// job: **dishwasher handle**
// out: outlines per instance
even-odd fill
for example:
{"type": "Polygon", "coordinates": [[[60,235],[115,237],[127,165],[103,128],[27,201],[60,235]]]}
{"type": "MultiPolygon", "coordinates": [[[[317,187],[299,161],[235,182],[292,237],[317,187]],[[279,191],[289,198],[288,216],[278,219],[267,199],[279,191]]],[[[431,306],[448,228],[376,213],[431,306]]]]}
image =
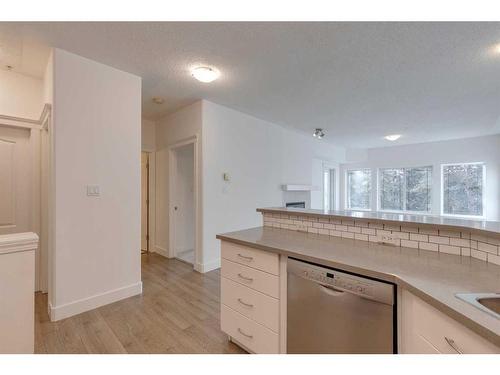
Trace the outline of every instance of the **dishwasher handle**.
{"type": "Polygon", "coordinates": [[[331,286],[327,286],[322,284],[317,283],[317,284],[321,291],[330,296],[334,297],[343,295],[345,292],[345,291],[338,289],[335,288],[331,286]]]}

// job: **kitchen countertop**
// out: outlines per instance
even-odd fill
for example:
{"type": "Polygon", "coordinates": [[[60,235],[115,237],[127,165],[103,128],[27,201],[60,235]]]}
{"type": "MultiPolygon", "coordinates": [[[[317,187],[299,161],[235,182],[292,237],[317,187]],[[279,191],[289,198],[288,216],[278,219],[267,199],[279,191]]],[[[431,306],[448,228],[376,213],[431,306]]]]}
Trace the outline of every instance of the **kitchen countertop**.
{"type": "Polygon", "coordinates": [[[472,220],[453,218],[435,215],[415,215],[366,211],[353,211],[349,210],[339,211],[333,211],[297,208],[272,207],[268,208],[258,208],[257,211],[263,213],[280,213],[294,215],[320,217],[335,217],[374,222],[379,221],[389,224],[401,225],[402,223],[415,224],[419,226],[462,231],[465,229],[473,233],[488,235],[500,238],[500,222],[494,221],[472,220]]]}
{"type": "Polygon", "coordinates": [[[493,343],[500,347],[500,320],[455,297],[455,293],[500,293],[500,266],[495,265],[471,258],[428,251],[404,248],[329,236],[268,227],[257,227],[245,230],[217,235],[219,239],[332,267],[391,282],[410,291],[441,311],[493,343]]]}

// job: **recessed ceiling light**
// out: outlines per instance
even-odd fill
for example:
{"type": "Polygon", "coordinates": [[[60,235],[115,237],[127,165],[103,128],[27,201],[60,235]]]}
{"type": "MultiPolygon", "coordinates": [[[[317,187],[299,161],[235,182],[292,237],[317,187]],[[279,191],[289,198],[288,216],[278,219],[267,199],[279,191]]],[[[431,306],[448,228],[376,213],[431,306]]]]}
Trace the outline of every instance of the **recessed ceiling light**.
{"type": "Polygon", "coordinates": [[[164,98],[160,97],[153,97],[152,100],[155,104],[163,104],[164,102],[164,98]]]}
{"type": "Polygon", "coordinates": [[[401,135],[399,134],[392,134],[394,135],[390,135],[384,136],[385,139],[391,141],[395,141],[401,137],[401,135]]]}
{"type": "Polygon", "coordinates": [[[498,44],[493,45],[492,50],[495,54],[500,54],[500,43],[496,43],[498,44]]]}
{"type": "Polygon", "coordinates": [[[191,70],[191,75],[196,79],[201,82],[205,83],[209,83],[217,79],[220,75],[218,71],[213,68],[202,66],[204,67],[198,67],[191,70]]]}

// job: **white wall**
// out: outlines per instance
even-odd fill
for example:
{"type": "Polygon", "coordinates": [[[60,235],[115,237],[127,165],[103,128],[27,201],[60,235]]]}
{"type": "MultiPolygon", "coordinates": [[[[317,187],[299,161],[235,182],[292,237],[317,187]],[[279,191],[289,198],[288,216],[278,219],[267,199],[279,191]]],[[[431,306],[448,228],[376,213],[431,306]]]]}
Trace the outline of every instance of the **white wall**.
{"type": "Polygon", "coordinates": [[[203,101],[203,240],[204,264],[209,268],[216,268],[220,261],[220,245],[215,234],[258,226],[262,224],[261,215],[255,211],[257,207],[282,206],[283,200],[282,183],[312,184],[313,168],[313,159],[344,162],[344,150],[323,141],[319,141],[308,135],[296,132],[207,101],[203,101]],[[231,175],[231,182],[225,182],[222,177],[224,171],[231,175]]]}
{"type": "Polygon", "coordinates": [[[175,205],[179,208],[176,212],[176,253],[188,250],[193,250],[195,245],[194,237],[195,231],[195,218],[194,195],[194,148],[192,143],[188,145],[183,146],[176,150],[176,184],[175,188],[176,192],[175,196],[176,198],[175,205]]]}
{"type": "MultiPolygon", "coordinates": [[[[395,167],[404,167],[433,166],[433,189],[432,214],[440,214],[440,194],[441,188],[440,165],[448,163],[477,162],[486,162],[486,188],[485,192],[486,204],[486,219],[495,221],[500,219],[500,135],[482,137],[408,145],[368,149],[363,152],[355,153],[357,162],[342,165],[341,181],[341,190],[342,194],[341,205],[345,208],[345,172],[347,168],[372,168],[372,186],[376,186],[376,168],[395,167]]],[[[372,209],[376,210],[377,199],[376,194],[376,189],[372,189],[372,209]]]]}
{"type": "Polygon", "coordinates": [[[43,80],[41,79],[18,73],[14,71],[9,71],[0,69],[0,115],[5,115],[33,119],[38,119],[43,109],[43,80]]]}
{"type": "Polygon", "coordinates": [[[145,119],[142,119],[141,124],[141,142],[143,151],[154,151],[156,148],[156,123],[153,121],[145,119]]]}
{"type": "MultiPolygon", "coordinates": [[[[170,115],[167,116],[157,122],[156,131],[156,204],[155,237],[154,251],[169,257],[169,209],[168,205],[169,193],[169,147],[188,139],[195,137],[199,140],[197,148],[198,162],[201,166],[202,154],[201,136],[202,130],[202,101],[198,102],[183,108],[170,115]]],[[[201,212],[201,190],[198,193],[198,208],[201,212]]],[[[200,216],[197,221],[201,231],[202,224],[200,216]]],[[[201,186],[201,173],[199,176],[199,183],[201,186]]]]}
{"type": "Polygon", "coordinates": [[[54,54],[54,187],[55,191],[54,232],[54,265],[55,269],[51,316],[58,319],[136,294],[141,293],[140,248],[141,225],[140,220],[141,78],[61,50],[55,49],[54,54]],[[87,197],[85,185],[100,185],[100,197],[87,197]]]}

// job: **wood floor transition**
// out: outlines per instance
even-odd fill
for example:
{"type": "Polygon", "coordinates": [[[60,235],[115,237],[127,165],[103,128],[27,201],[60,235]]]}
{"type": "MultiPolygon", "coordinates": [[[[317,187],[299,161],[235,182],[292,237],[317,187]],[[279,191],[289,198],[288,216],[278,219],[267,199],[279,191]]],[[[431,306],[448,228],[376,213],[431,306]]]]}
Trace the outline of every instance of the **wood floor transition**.
{"type": "Polygon", "coordinates": [[[193,271],[191,266],[175,259],[168,259],[156,254],[142,255],[142,267],[143,295],[133,297],[56,322],[50,322],[47,315],[47,296],[37,292],[35,299],[35,353],[245,353],[242,349],[228,341],[227,335],[220,331],[220,272],[217,270],[202,274],[193,271]]]}

